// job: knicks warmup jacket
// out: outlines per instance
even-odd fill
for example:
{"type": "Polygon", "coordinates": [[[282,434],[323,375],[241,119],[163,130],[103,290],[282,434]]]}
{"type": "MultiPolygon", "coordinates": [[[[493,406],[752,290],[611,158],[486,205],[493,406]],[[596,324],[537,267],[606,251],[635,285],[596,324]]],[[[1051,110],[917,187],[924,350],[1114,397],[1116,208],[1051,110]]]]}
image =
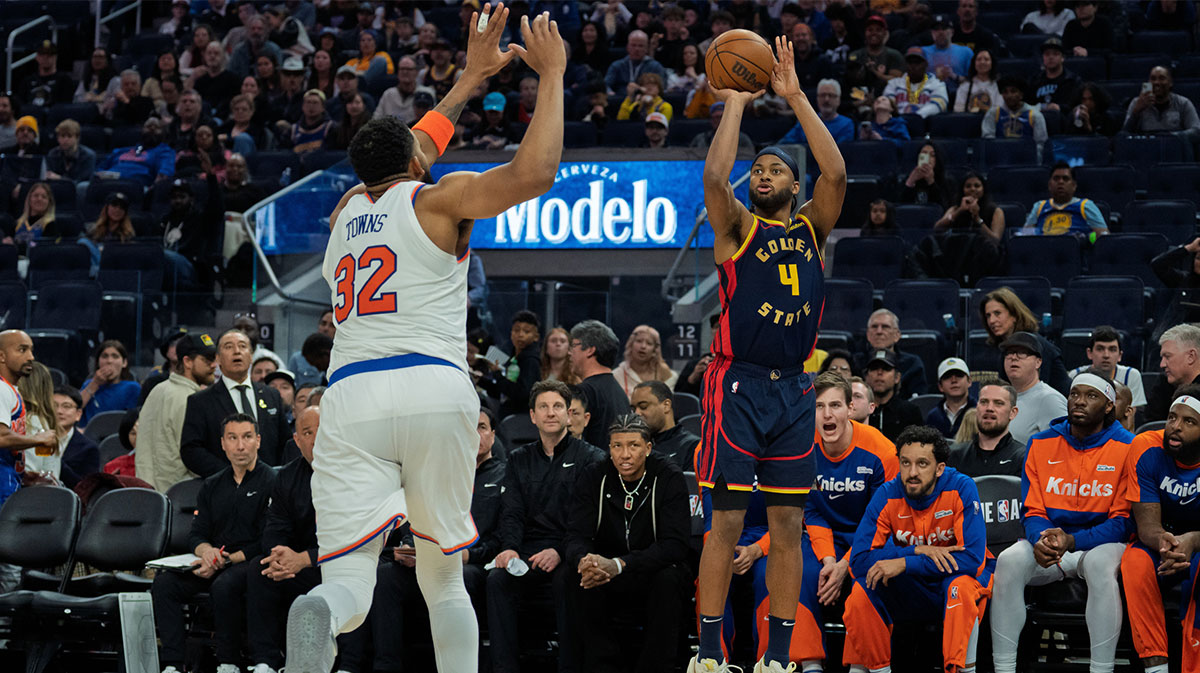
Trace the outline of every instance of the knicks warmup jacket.
{"type": "Polygon", "coordinates": [[[977,489],[973,480],[952,468],[945,468],[932,493],[922,498],[911,499],[906,496],[901,476],[889,481],[875,493],[857,530],[851,554],[851,570],[855,577],[863,578],[877,561],[898,558],[906,558],[906,575],[916,578],[939,579],[957,575],[977,577],[984,568],[987,537],[977,489]],[[945,546],[963,545],[963,551],[952,552],[959,569],[949,573],[943,572],[929,557],[914,554],[918,545],[945,546]]]}
{"type": "Polygon", "coordinates": [[[828,456],[819,432],[815,437],[820,450],[814,453],[816,484],[811,491],[805,507],[805,531],[817,559],[840,556],[836,550],[844,550],[848,554],[859,524],[875,492],[887,482],[895,478],[899,468],[894,445],[876,428],[851,421],[852,435],[850,448],[835,459],[828,456]]]}
{"type": "Polygon", "coordinates": [[[1134,530],[1127,494],[1126,463],[1133,436],[1117,421],[1090,437],[1079,440],[1072,436],[1068,421],[1064,417],[1054,422],[1049,429],[1035,435],[1030,439],[1022,481],[1023,521],[1028,540],[1035,545],[1044,530],[1058,527],[1075,537],[1075,550],[1084,551],[1105,543],[1128,541],[1134,530]]]}

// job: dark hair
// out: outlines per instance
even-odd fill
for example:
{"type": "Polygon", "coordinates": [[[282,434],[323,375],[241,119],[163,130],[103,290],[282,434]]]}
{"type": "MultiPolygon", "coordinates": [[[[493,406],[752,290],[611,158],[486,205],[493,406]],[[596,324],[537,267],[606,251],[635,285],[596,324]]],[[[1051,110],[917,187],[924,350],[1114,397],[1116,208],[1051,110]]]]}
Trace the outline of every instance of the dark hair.
{"type": "Polygon", "coordinates": [[[522,323],[534,325],[535,329],[540,329],[541,325],[540,320],[534,312],[527,310],[518,310],[513,316],[511,320],[511,324],[522,323]]]}
{"type": "Polygon", "coordinates": [[[232,423],[250,423],[253,427],[256,434],[259,432],[257,420],[251,415],[239,412],[226,416],[221,423],[222,435],[223,435],[228,425],[232,423]]]}
{"type": "Polygon", "coordinates": [[[1107,325],[1102,325],[1093,329],[1088,345],[1089,348],[1093,348],[1097,342],[1109,342],[1116,341],[1118,345],[1119,350],[1122,346],[1122,341],[1120,333],[1111,326],[1107,325]]]}
{"type": "Polygon", "coordinates": [[[975,171],[968,171],[963,177],[959,186],[958,195],[958,201],[960,204],[964,195],[965,185],[967,181],[974,178],[980,181],[982,188],[982,195],[978,202],[981,215],[992,206],[992,201],[986,178],[981,174],[975,171]]]}
{"type": "Polygon", "coordinates": [[[537,399],[541,394],[549,392],[555,393],[560,395],[568,408],[574,398],[572,392],[568,386],[560,381],[554,380],[544,380],[535,383],[531,390],[529,397],[529,407],[532,411],[535,407],[537,399]]]}
{"type": "Polygon", "coordinates": [[[1064,161],[1059,161],[1052,166],[1051,175],[1052,177],[1055,172],[1062,170],[1067,170],[1073,181],[1076,179],[1073,167],[1068,163],[1064,161]]]}
{"type": "Polygon", "coordinates": [[[711,13],[709,17],[709,25],[717,21],[724,21],[732,26],[736,26],[736,20],[732,13],[726,10],[718,10],[711,13]]]}
{"type": "Polygon", "coordinates": [[[944,463],[948,460],[949,444],[941,432],[927,425],[911,425],[904,429],[897,438],[895,444],[898,456],[903,446],[910,444],[928,444],[932,446],[935,459],[938,463],[944,463]]]}
{"type": "Polygon", "coordinates": [[[408,126],[397,118],[390,116],[372,119],[361,127],[350,142],[348,152],[351,164],[357,176],[368,186],[381,185],[386,179],[406,172],[414,151],[414,138],[408,126]]]}
{"type": "Polygon", "coordinates": [[[852,355],[849,351],[842,349],[832,349],[828,351],[826,356],[817,372],[819,374],[823,374],[829,371],[830,364],[832,360],[840,358],[851,364],[852,369],[854,360],[852,355]]]}
{"type": "Polygon", "coordinates": [[[134,380],[129,367],[130,358],[126,348],[119,340],[111,339],[100,343],[95,352],[95,357],[98,368],[99,359],[103,352],[107,349],[111,348],[117,351],[125,361],[125,365],[120,372],[120,380],[134,380]]]}
{"type": "Polygon", "coordinates": [[[895,218],[896,211],[894,205],[886,199],[882,198],[878,198],[871,201],[869,205],[864,223],[861,230],[860,235],[886,235],[893,234],[897,229],[895,218]],[[870,208],[881,203],[885,206],[886,212],[885,220],[882,226],[876,227],[872,222],[870,218],[870,208]]]}
{"type": "Polygon", "coordinates": [[[494,430],[496,429],[496,412],[492,411],[486,404],[479,405],[479,413],[480,413],[487,417],[489,426],[494,430]]]}
{"type": "Polygon", "coordinates": [[[656,380],[640,382],[634,389],[635,390],[646,388],[651,392],[660,403],[667,400],[674,402],[672,390],[663,382],[656,380]]]}
{"type": "Polygon", "coordinates": [[[118,434],[120,443],[126,451],[131,451],[135,448],[129,438],[134,426],[138,421],[141,409],[139,405],[127,411],[119,426],[118,434]]]}
{"type": "Polygon", "coordinates": [[[588,402],[587,397],[583,394],[581,389],[576,385],[568,385],[568,389],[572,396],[572,401],[578,401],[586,413],[588,410],[588,402]]]}
{"type": "Polygon", "coordinates": [[[684,19],[684,10],[674,5],[668,5],[662,9],[660,19],[664,20],[669,19],[684,19]]]}
{"type": "Polygon", "coordinates": [[[1105,88],[1094,82],[1086,82],[1078,88],[1071,105],[1072,108],[1082,104],[1083,93],[1086,91],[1090,92],[1094,101],[1097,113],[1105,113],[1112,104],[1112,98],[1105,88]]]}
{"type": "Polygon", "coordinates": [[[843,392],[846,403],[850,404],[852,400],[852,389],[849,382],[839,374],[826,371],[818,375],[813,383],[814,393],[818,397],[825,391],[831,389],[837,389],[843,392]]]}
{"type": "Polygon", "coordinates": [[[570,331],[570,338],[580,340],[580,348],[584,350],[595,348],[594,357],[599,365],[610,368],[615,365],[620,346],[618,339],[612,329],[598,320],[585,320],[575,325],[570,331]]]}
{"type": "Polygon", "coordinates": [[[319,406],[319,401],[327,389],[327,386],[321,385],[316,385],[310,394],[307,406],[319,406]]]}
{"type": "Polygon", "coordinates": [[[72,386],[66,385],[59,385],[54,387],[53,392],[54,395],[60,395],[69,397],[74,403],[78,409],[82,409],[84,407],[80,391],[72,386]]]}
{"type": "Polygon", "coordinates": [[[1012,406],[1016,406],[1018,393],[1013,385],[999,381],[992,381],[994,382],[984,383],[979,387],[982,392],[982,388],[991,386],[995,387],[999,387],[1006,391],[1009,397],[1011,407],[1012,406]]]}
{"type": "MultiPolygon", "coordinates": [[[[925,146],[931,146],[933,150],[935,160],[934,171],[934,183],[940,186],[945,186],[945,155],[939,144],[927,138],[918,151],[923,150],[925,146]]],[[[947,192],[943,191],[943,194],[947,192]]]]}
{"type": "Polygon", "coordinates": [[[319,384],[310,381],[308,382],[301,383],[296,386],[295,391],[297,394],[301,391],[306,389],[318,387],[319,384]]]}
{"type": "MultiPolygon", "coordinates": [[[[987,325],[986,308],[987,303],[995,301],[1000,304],[1014,317],[1015,321],[1013,332],[1024,332],[1037,333],[1039,326],[1038,322],[1030,309],[1016,294],[1012,289],[1006,286],[1002,286],[984,295],[979,304],[979,311],[982,324],[987,325]]],[[[990,333],[987,340],[990,345],[998,347],[1004,338],[990,333]]]]}
{"type": "Polygon", "coordinates": [[[968,81],[972,81],[977,76],[976,63],[979,56],[983,53],[987,53],[991,58],[992,64],[992,68],[988,76],[990,80],[995,81],[997,77],[996,72],[996,56],[990,49],[980,49],[974,53],[971,59],[968,71],[968,81]]]}
{"type": "Polygon", "coordinates": [[[651,442],[651,433],[648,426],[642,417],[636,414],[630,413],[618,416],[608,428],[608,434],[610,438],[612,434],[625,433],[636,433],[640,435],[644,441],[651,442]]]}
{"type": "Polygon", "coordinates": [[[1000,77],[997,83],[998,90],[1002,93],[1007,88],[1015,88],[1024,94],[1027,89],[1027,83],[1023,78],[1016,75],[1005,75],[1000,77]]]}
{"type": "Polygon", "coordinates": [[[315,356],[321,353],[331,351],[334,343],[332,339],[326,335],[316,332],[308,336],[302,344],[301,355],[307,359],[311,356],[315,356]]]}

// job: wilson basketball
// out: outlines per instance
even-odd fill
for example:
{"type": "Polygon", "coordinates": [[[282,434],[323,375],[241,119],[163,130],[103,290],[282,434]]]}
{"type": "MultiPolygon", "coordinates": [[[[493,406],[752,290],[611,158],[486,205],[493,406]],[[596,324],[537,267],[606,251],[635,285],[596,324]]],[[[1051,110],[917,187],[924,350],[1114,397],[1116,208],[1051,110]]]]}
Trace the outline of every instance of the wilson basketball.
{"type": "Polygon", "coordinates": [[[705,70],[708,81],[714,89],[731,89],[756,93],[767,86],[775,62],[770,44],[756,33],[742,29],[734,29],[721,34],[710,44],[705,57],[705,70]]]}

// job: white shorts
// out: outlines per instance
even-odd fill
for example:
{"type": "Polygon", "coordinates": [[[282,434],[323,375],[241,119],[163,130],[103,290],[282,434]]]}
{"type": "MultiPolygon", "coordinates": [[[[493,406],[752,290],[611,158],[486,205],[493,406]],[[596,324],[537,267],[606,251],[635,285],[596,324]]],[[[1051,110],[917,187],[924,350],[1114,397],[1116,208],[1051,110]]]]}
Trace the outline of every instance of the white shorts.
{"type": "Polygon", "coordinates": [[[456,368],[438,364],[356,373],[331,385],[320,402],[322,416],[314,448],[312,494],[316,517],[320,564],[342,556],[409,520],[414,535],[437,545],[447,556],[471,546],[479,538],[470,513],[478,438],[479,399],[466,373],[456,368]]]}

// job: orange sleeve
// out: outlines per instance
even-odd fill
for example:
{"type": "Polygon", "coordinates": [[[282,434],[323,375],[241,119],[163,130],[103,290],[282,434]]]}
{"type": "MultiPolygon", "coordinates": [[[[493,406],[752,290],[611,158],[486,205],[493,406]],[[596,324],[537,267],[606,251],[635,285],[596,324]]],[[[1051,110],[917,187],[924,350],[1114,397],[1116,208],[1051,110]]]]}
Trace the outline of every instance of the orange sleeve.
{"type": "Polygon", "coordinates": [[[814,555],[819,560],[829,557],[837,558],[836,555],[833,534],[830,528],[819,526],[806,526],[814,555]]]}
{"type": "Polygon", "coordinates": [[[769,555],[770,547],[770,533],[768,532],[755,542],[756,545],[758,545],[764,556],[769,555]]]}

